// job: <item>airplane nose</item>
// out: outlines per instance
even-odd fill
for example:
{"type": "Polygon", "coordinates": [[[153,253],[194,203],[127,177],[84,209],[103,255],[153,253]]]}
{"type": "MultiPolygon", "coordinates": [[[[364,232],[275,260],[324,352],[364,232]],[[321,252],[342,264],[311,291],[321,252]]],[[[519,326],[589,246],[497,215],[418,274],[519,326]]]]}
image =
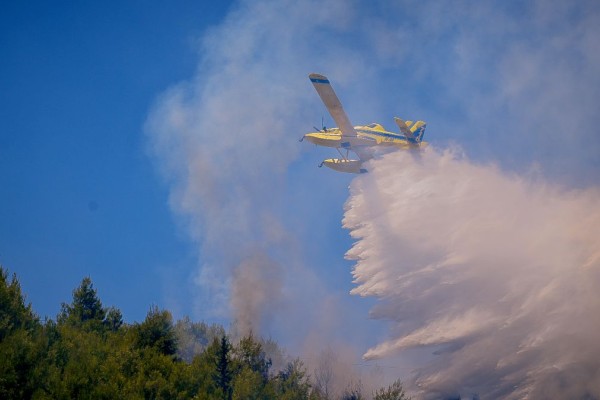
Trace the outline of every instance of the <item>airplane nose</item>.
{"type": "Polygon", "coordinates": [[[305,139],[311,143],[322,146],[333,147],[340,147],[341,136],[337,135],[333,135],[328,133],[323,133],[311,132],[313,133],[308,133],[304,135],[304,139],[305,139]]]}

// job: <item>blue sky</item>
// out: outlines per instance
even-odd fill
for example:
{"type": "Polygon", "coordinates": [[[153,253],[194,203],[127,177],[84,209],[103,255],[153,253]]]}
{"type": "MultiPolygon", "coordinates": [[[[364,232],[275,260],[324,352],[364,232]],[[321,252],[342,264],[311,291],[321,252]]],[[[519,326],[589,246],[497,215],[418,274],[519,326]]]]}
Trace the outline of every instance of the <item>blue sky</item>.
{"type": "MultiPolygon", "coordinates": [[[[186,281],[197,256],[184,229],[178,227],[168,207],[168,189],[148,154],[144,126],[153,103],[167,88],[193,78],[208,51],[202,44],[211,28],[227,26],[225,17],[243,13],[246,6],[186,1],[167,6],[157,2],[133,2],[93,5],[8,2],[2,5],[1,67],[0,174],[4,191],[0,229],[1,264],[18,273],[30,300],[39,314],[53,316],[82,277],[91,274],[107,304],[118,304],[130,321],[142,319],[149,304],[165,302],[164,280],[186,281]]],[[[311,33],[297,40],[307,54],[306,72],[317,70],[329,73],[354,122],[383,121],[400,111],[429,120],[428,140],[460,143],[474,159],[489,160],[517,170],[539,163],[549,175],[558,173],[574,187],[598,182],[598,140],[593,131],[597,117],[590,119],[594,99],[578,77],[568,76],[574,85],[567,85],[563,115],[559,104],[553,104],[547,119],[536,111],[530,120],[561,121],[562,125],[550,131],[535,132],[518,137],[523,146],[511,145],[528,115],[517,108],[536,94],[510,80],[512,71],[498,71],[516,60],[527,74],[528,62],[547,66],[555,74],[571,71],[570,60],[583,66],[584,77],[598,79],[594,63],[584,59],[583,46],[594,46],[581,23],[591,3],[569,8],[556,3],[534,21],[535,3],[504,2],[467,9],[438,5],[390,4],[380,1],[369,7],[354,1],[348,7],[333,2],[330,6],[339,22],[321,29],[318,45],[310,46],[311,33]],[[516,86],[512,100],[497,94],[500,84],[516,86]],[[568,89],[576,84],[585,96],[580,105],[568,89]],[[469,108],[481,98],[495,102],[474,112],[469,108]],[[479,42],[467,34],[470,28],[492,40],[479,42]],[[390,10],[402,9],[404,18],[387,18],[390,10]],[[361,15],[359,29],[348,28],[361,15]],[[560,134],[563,127],[574,127],[579,130],[560,134]],[[350,55],[346,62],[327,63],[350,55]],[[545,35],[550,35],[549,45],[542,45],[545,35]],[[490,15],[497,17],[489,23],[485,18],[490,15]],[[366,91],[371,99],[362,102],[366,91]],[[521,28],[528,19],[529,29],[521,28]]],[[[325,177],[329,172],[314,176],[337,189],[328,199],[339,203],[327,210],[325,229],[343,242],[332,251],[315,250],[329,262],[339,257],[348,242],[339,227],[348,176],[325,177]]],[[[294,139],[327,116],[304,76],[293,76],[295,88],[302,88],[309,121],[284,137],[294,139]]],[[[297,168],[298,150],[293,148],[288,181],[302,179],[303,169],[297,168]]],[[[328,153],[317,150],[301,154],[306,165],[317,162],[328,153]]],[[[529,77],[537,92],[545,84],[546,74],[529,77]]],[[[274,14],[284,10],[266,1],[274,14]]],[[[306,190],[288,183],[289,192],[306,190]]],[[[308,5],[296,12],[311,13],[308,5]]],[[[554,90],[561,96],[562,85],[554,90]]],[[[183,305],[182,312],[192,312],[183,305]]]]}
{"type": "Polygon", "coordinates": [[[167,193],[145,151],[142,128],[150,106],[156,96],[173,82],[189,77],[197,66],[196,40],[206,27],[219,21],[228,10],[225,2],[206,3],[182,1],[173,6],[155,2],[120,2],[93,4],[27,2],[6,2],[1,6],[0,51],[2,55],[0,86],[2,93],[0,111],[0,180],[3,190],[0,224],[0,262],[18,275],[29,300],[40,315],[54,317],[63,301],[69,301],[72,291],[86,274],[91,276],[105,304],[120,306],[127,320],[142,320],[151,303],[163,305],[162,274],[182,275],[178,267],[189,262],[188,242],[176,230],[167,205],[167,193]]]}
{"type": "MultiPolygon", "coordinates": [[[[0,186],[4,189],[0,209],[0,263],[17,274],[37,313],[53,317],[84,276],[91,276],[105,305],[119,306],[127,321],[141,321],[152,304],[198,319],[250,327],[300,351],[315,341],[346,341],[359,355],[393,335],[386,330],[393,318],[368,319],[376,298],[351,296],[353,262],[343,258],[354,242],[341,226],[354,177],[316,168],[320,161],[336,154],[296,140],[324,118],[327,127],[333,124],[306,76],[313,71],[328,75],[354,124],[378,122],[392,130],[392,116],[428,121],[425,137],[437,150],[452,147],[474,165],[491,166],[507,176],[557,186],[559,191],[596,190],[600,182],[600,114],[596,113],[600,98],[600,9],[596,2],[499,1],[477,2],[263,0],[230,2],[120,2],[76,5],[11,2],[0,6],[0,186]]],[[[365,219],[377,220],[379,210],[373,206],[365,219]]]]}
{"type": "MultiPolygon", "coordinates": [[[[199,256],[185,228],[169,208],[169,191],[149,153],[143,126],[156,99],[171,86],[193,77],[202,56],[200,43],[206,30],[222,23],[231,4],[184,1],[173,5],[142,2],[79,5],[11,2],[3,5],[0,44],[2,55],[0,84],[2,88],[0,134],[0,180],[5,189],[0,210],[0,261],[5,268],[17,273],[29,301],[40,316],[54,318],[63,302],[70,302],[71,293],[84,276],[91,276],[104,304],[119,306],[127,321],[141,321],[152,304],[171,309],[177,318],[186,315],[229,324],[229,319],[221,313],[199,312],[195,304],[198,288],[194,282],[199,256]]],[[[327,248],[313,249],[313,262],[337,267],[320,278],[345,294],[350,288],[349,263],[342,258],[351,241],[341,228],[342,207],[350,177],[330,177],[328,182],[335,191],[326,195],[330,204],[324,217],[319,211],[311,211],[312,228],[319,232],[319,237],[335,237],[335,252],[327,248]]],[[[315,100],[316,117],[307,124],[306,130],[319,121],[324,112],[315,100]]],[[[295,147],[304,130],[289,133],[290,143],[295,147]]],[[[289,185],[288,197],[306,190],[289,185]]],[[[311,169],[320,162],[319,156],[309,155],[311,169]]],[[[291,179],[301,178],[302,170],[291,170],[291,179]]]]}

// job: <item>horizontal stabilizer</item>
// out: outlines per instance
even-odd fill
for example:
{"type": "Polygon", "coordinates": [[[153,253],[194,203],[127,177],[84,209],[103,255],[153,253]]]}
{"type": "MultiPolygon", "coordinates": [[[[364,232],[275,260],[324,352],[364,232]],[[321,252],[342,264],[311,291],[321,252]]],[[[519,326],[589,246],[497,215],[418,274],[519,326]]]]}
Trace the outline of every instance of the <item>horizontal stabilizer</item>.
{"type": "Polygon", "coordinates": [[[409,129],[409,125],[406,123],[401,119],[397,117],[394,117],[394,121],[395,121],[399,128],[401,133],[407,137],[409,139],[414,139],[414,137],[413,132],[409,129]]]}

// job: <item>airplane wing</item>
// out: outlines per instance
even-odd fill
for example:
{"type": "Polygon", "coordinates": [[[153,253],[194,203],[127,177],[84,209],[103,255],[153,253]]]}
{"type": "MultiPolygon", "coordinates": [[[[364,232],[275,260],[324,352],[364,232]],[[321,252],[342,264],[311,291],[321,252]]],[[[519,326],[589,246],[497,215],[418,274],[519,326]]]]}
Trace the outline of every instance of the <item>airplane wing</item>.
{"type": "Polygon", "coordinates": [[[404,134],[410,141],[410,139],[415,140],[414,135],[405,122],[401,119],[397,117],[394,117],[394,120],[398,126],[402,134],[404,134]]]}
{"type": "Polygon", "coordinates": [[[335,122],[342,132],[342,136],[347,137],[357,137],[357,134],[354,128],[350,122],[343,108],[328,79],[322,75],[313,73],[309,75],[309,77],[319,95],[335,122]]]}

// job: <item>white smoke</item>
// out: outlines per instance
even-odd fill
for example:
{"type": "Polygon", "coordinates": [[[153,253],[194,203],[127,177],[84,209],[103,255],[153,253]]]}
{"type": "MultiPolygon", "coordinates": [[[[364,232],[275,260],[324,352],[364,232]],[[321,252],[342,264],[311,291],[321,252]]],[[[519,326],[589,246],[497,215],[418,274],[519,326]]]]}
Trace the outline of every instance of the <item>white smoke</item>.
{"type": "Polygon", "coordinates": [[[357,240],[346,256],[357,262],[353,272],[356,286],[351,292],[361,296],[375,296],[382,300],[372,313],[372,317],[393,321],[395,326],[390,339],[368,350],[364,356],[368,359],[386,357],[410,348],[426,347],[436,354],[428,365],[418,371],[414,383],[426,394],[478,393],[486,398],[600,398],[600,250],[600,191],[595,188],[584,190],[565,190],[534,177],[524,178],[504,173],[494,166],[474,164],[454,151],[429,150],[418,154],[396,152],[372,163],[372,172],[353,181],[343,224],[357,240]]]}
{"type": "MultiPolygon", "coordinates": [[[[285,344],[285,335],[305,338],[306,354],[351,336],[354,352],[376,343],[379,333],[340,293],[342,285],[327,284],[332,259],[342,258],[344,238],[335,216],[348,178],[314,169],[325,153],[295,141],[326,113],[306,77],[310,71],[329,75],[354,124],[391,121],[392,115],[428,121],[428,139],[461,142],[473,158],[496,161],[505,169],[519,171],[534,163],[543,174],[577,187],[598,183],[600,143],[598,105],[600,14],[596,1],[568,3],[539,1],[519,5],[501,1],[452,3],[403,1],[395,2],[328,0],[247,0],[234,3],[227,17],[202,37],[197,74],[166,91],[155,104],[146,126],[152,153],[170,188],[170,205],[197,245],[199,266],[194,275],[198,288],[193,297],[195,318],[219,317],[235,321],[238,332],[276,332],[285,344]]],[[[580,220],[591,231],[595,190],[571,192],[534,180],[514,178],[490,167],[478,167],[449,153],[430,152],[415,160],[395,153],[373,163],[374,172],[354,181],[344,223],[359,240],[348,256],[358,257],[356,294],[380,296],[383,300],[373,311],[373,317],[398,321],[390,340],[369,350],[368,357],[382,356],[428,342],[440,353],[418,381],[430,390],[474,389],[482,393],[500,393],[515,382],[535,394],[542,376],[554,377],[559,370],[565,383],[584,372],[594,375],[592,366],[566,367],[573,349],[560,350],[573,342],[591,347],[590,354],[597,354],[584,333],[595,324],[592,316],[581,322],[578,314],[568,314],[565,291],[573,287],[568,303],[581,303],[579,310],[590,317],[598,265],[588,241],[594,239],[594,230],[578,239],[573,221],[580,220]],[[462,180],[449,176],[446,198],[434,190],[446,169],[455,171],[462,180]],[[547,331],[541,332],[533,314],[546,318],[546,307],[553,307],[549,315],[558,315],[547,331]],[[576,332],[573,341],[561,339],[570,317],[576,332]],[[461,362],[482,366],[477,380],[461,362]],[[468,345],[490,346],[490,359],[468,345]],[[533,226],[549,228],[532,239],[533,226]],[[505,331],[532,344],[507,339],[505,331]],[[572,209],[577,205],[588,214],[585,218],[572,209]],[[493,204],[502,194],[504,200],[498,209],[493,204]],[[517,276],[514,265],[527,264],[517,276]],[[552,340],[562,345],[548,352],[552,340]],[[541,261],[528,263],[537,251],[541,261]],[[569,275],[563,266],[578,266],[569,275]],[[504,364],[492,365],[501,355],[504,364]],[[492,235],[496,241],[481,242],[492,235]]]]}
{"type": "MultiPolygon", "coordinates": [[[[195,318],[219,318],[232,321],[237,333],[269,334],[274,331],[290,333],[296,337],[298,346],[303,346],[299,333],[319,328],[319,304],[337,296],[322,283],[311,265],[307,265],[303,247],[318,215],[306,218],[315,204],[321,207],[330,194],[323,191],[314,194],[308,189],[290,184],[288,166],[296,161],[301,150],[308,148],[297,140],[317,123],[324,111],[308,79],[308,73],[320,69],[314,64],[333,66],[338,59],[356,60],[327,69],[341,78],[349,71],[360,71],[364,62],[346,46],[334,47],[324,53],[323,45],[337,41],[337,35],[351,28],[349,21],[355,17],[352,9],[339,0],[299,2],[291,1],[241,1],[233,5],[226,19],[203,36],[200,48],[201,58],[196,76],[169,89],[156,102],[146,124],[150,150],[170,189],[170,206],[198,247],[199,268],[193,276],[198,287],[193,296],[195,318]]],[[[317,174],[316,161],[297,166],[295,172],[309,170],[317,174]]],[[[331,206],[340,211],[341,201],[331,206]]],[[[330,341],[323,336],[321,345],[330,341]]],[[[329,318],[328,324],[340,318],[329,318]]],[[[305,177],[297,182],[307,183],[305,177]]]]}

